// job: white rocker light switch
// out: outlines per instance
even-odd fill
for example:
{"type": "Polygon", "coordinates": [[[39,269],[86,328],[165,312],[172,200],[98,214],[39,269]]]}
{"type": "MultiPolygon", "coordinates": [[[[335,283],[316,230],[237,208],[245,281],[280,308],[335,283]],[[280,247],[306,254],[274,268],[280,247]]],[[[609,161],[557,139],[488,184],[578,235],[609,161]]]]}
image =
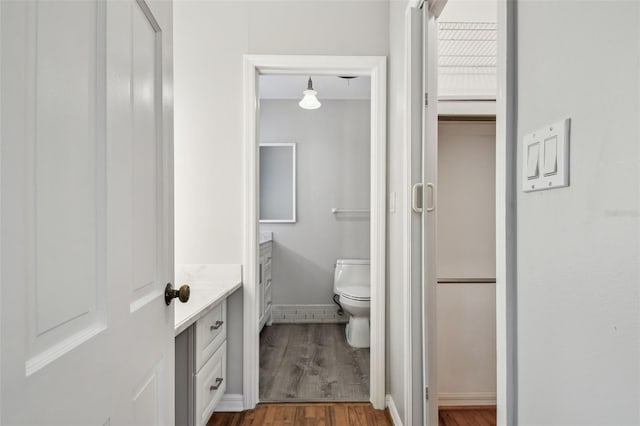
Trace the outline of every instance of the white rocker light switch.
{"type": "Polygon", "coordinates": [[[527,161],[527,177],[529,180],[533,179],[537,179],[539,176],[539,159],[540,143],[536,142],[528,146],[527,161]]]}
{"type": "Polygon", "coordinates": [[[570,117],[526,135],[523,139],[522,178],[522,191],[527,192],[537,191],[569,186],[569,149],[570,127],[570,117]]]}

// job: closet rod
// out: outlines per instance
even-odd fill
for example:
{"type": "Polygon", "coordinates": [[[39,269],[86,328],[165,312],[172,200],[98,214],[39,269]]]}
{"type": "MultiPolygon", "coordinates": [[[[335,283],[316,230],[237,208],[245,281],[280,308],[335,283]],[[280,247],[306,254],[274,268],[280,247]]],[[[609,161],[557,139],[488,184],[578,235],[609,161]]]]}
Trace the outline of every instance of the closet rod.
{"type": "Polygon", "coordinates": [[[478,283],[496,283],[496,278],[441,278],[437,280],[437,283],[442,284],[457,284],[478,283]]]}

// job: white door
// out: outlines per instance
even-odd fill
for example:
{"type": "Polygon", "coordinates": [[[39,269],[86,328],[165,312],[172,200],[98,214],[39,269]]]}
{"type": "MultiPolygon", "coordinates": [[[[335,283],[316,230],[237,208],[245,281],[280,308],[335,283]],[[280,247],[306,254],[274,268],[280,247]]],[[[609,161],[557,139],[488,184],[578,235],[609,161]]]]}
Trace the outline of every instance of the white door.
{"type": "MultiPolygon", "coordinates": [[[[411,273],[409,302],[411,306],[411,354],[422,354],[423,347],[422,313],[423,309],[422,290],[423,286],[422,275],[422,236],[423,202],[422,191],[423,185],[422,166],[423,120],[425,103],[423,81],[423,8],[410,8],[410,79],[409,83],[410,109],[410,157],[411,161],[410,172],[410,181],[413,189],[412,194],[412,211],[410,221],[410,257],[411,273]]],[[[421,424],[424,416],[425,404],[423,368],[423,358],[419,356],[412,356],[410,368],[412,374],[407,377],[411,382],[411,413],[405,414],[408,424],[421,424]]]]}
{"type": "Polygon", "coordinates": [[[436,254],[437,182],[437,159],[438,155],[437,146],[438,114],[437,110],[438,98],[438,85],[437,81],[438,65],[438,39],[437,20],[429,8],[425,7],[423,14],[424,47],[423,60],[424,86],[427,99],[425,103],[423,122],[422,166],[423,192],[422,237],[422,243],[423,319],[423,340],[424,350],[423,369],[426,397],[425,412],[425,424],[432,426],[438,425],[437,365],[437,356],[436,346],[437,336],[436,313],[436,287],[437,283],[436,264],[436,254]]]}
{"type": "Polygon", "coordinates": [[[174,370],[173,307],[164,303],[164,286],[173,278],[172,155],[172,7],[167,1],[53,1],[1,2],[1,264],[1,425],[150,425],[174,423],[174,370]]]}

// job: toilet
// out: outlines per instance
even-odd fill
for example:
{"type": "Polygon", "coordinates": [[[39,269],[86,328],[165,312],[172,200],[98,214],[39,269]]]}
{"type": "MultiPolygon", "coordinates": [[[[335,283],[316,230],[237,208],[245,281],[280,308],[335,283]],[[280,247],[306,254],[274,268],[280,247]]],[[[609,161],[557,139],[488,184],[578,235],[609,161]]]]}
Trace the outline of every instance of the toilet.
{"type": "Polygon", "coordinates": [[[339,295],[339,302],[346,314],[349,315],[349,320],[346,326],[346,339],[350,346],[357,348],[368,348],[370,345],[370,263],[369,259],[338,259],[336,263],[334,275],[334,293],[339,295]]]}

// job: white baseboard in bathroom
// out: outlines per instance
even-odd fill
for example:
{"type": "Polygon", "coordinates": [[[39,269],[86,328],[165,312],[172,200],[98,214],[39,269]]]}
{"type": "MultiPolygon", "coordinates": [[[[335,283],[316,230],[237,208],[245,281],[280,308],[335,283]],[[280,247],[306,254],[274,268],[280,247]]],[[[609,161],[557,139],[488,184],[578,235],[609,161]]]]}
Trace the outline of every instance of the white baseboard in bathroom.
{"type": "Polygon", "coordinates": [[[397,408],[391,395],[387,393],[386,398],[386,405],[389,410],[394,426],[403,426],[403,424],[398,413],[397,408]]]}
{"type": "Polygon", "coordinates": [[[272,317],[273,323],[345,323],[348,319],[346,313],[341,316],[337,314],[338,307],[334,304],[317,304],[313,305],[273,305],[272,310],[272,317]]]}
{"type": "Polygon", "coordinates": [[[244,400],[243,394],[231,394],[225,393],[220,400],[218,404],[215,409],[215,412],[240,412],[244,410],[244,400]]]}
{"type": "Polygon", "coordinates": [[[466,393],[438,393],[438,404],[441,406],[463,406],[467,405],[471,406],[480,405],[496,405],[496,392],[468,392],[466,393]]]}

